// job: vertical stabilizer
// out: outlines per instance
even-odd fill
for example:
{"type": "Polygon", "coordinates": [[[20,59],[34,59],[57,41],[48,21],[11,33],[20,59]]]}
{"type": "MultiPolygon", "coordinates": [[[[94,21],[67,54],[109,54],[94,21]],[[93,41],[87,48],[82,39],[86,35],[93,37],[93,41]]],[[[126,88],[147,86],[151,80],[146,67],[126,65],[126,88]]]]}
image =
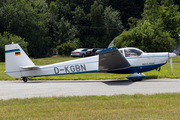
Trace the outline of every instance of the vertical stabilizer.
{"type": "Polygon", "coordinates": [[[22,69],[21,66],[35,66],[34,64],[31,60],[23,50],[18,44],[11,44],[9,45],[5,45],[5,65],[6,69],[5,70],[6,74],[10,75],[12,77],[22,77],[21,70],[22,69]]]}

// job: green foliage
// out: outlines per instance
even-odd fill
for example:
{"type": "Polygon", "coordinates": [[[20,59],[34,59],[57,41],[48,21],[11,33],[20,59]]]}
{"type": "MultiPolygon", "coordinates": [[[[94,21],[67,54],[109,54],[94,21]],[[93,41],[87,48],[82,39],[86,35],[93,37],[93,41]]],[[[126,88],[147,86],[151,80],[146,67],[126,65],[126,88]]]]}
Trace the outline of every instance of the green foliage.
{"type": "Polygon", "coordinates": [[[174,2],[173,0],[161,0],[161,5],[168,6],[172,5],[174,2]]]}
{"type": "Polygon", "coordinates": [[[64,43],[58,46],[57,45],[57,50],[59,55],[70,55],[71,51],[75,50],[77,48],[76,44],[69,42],[65,43],[64,43]]]}
{"type": "Polygon", "coordinates": [[[133,18],[130,19],[132,23],[130,23],[131,27],[132,28],[128,31],[124,31],[120,36],[116,38],[116,46],[118,47],[131,46],[137,47],[145,51],[157,51],[155,52],[162,51],[169,51],[170,46],[174,49],[176,44],[179,44],[179,38],[178,40],[180,29],[180,12],[178,12],[179,7],[177,5],[173,5],[169,4],[173,1],[170,0],[166,0],[162,1],[160,3],[164,5],[160,5],[158,0],[146,0],[144,11],[142,15],[142,20],[137,20],[133,18]]]}
{"type": "Polygon", "coordinates": [[[148,20],[152,21],[156,19],[159,13],[159,9],[161,9],[158,7],[161,7],[157,4],[159,4],[157,0],[146,0],[146,2],[144,6],[144,10],[142,14],[142,16],[144,20],[148,20]]]}
{"type": "Polygon", "coordinates": [[[96,2],[95,0],[93,5],[91,5],[90,14],[89,15],[92,26],[102,26],[102,23],[103,19],[102,14],[104,10],[103,6],[100,4],[98,4],[97,0],[96,2]]]}
{"type": "Polygon", "coordinates": [[[24,41],[25,40],[20,37],[16,35],[11,34],[7,32],[2,33],[4,34],[0,34],[0,61],[5,61],[5,45],[10,44],[13,42],[15,43],[19,43],[20,45],[27,54],[28,54],[27,47],[28,43],[24,41]]]}
{"type": "Polygon", "coordinates": [[[88,18],[90,22],[92,27],[90,28],[90,32],[91,36],[94,36],[92,37],[87,37],[89,38],[93,38],[93,42],[92,40],[91,43],[94,43],[89,45],[93,47],[98,47],[93,45],[96,41],[98,44],[98,42],[102,42],[102,39],[101,38],[105,35],[103,34],[105,29],[104,30],[103,23],[103,14],[104,10],[103,6],[96,1],[95,0],[92,6],[91,4],[90,12],[87,16],[87,18],[88,18]]]}
{"type": "Polygon", "coordinates": [[[106,29],[105,32],[106,35],[105,35],[108,40],[104,41],[103,41],[106,45],[107,46],[113,38],[122,32],[123,28],[120,16],[120,12],[119,12],[115,10],[111,7],[106,7],[103,14],[104,22],[103,20],[105,28],[106,29]]]}
{"type": "Polygon", "coordinates": [[[59,16],[59,20],[56,22],[60,22],[58,21],[63,17],[68,20],[71,20],[71,15],[72,17],[71,12],[71,8],[70,3],[66,0],[56,0],[56,2],[55,3],[59,10],[58,12],[59,16]]]}
{"type": "Polygon", "coordinates": [[[45,0],[28,0],[30,1],[22,0],[6,0],[8,1],[3,3],[3,7],[0,8],[0,16],[2,24],[2,27],[4,31],[8,31],[21,37],[21,38],[25,38],[25,42],[26,40],[29,44],[28,48],[30,55],[30,56],[37,57],[41,57],[46,56],[47,52],[50,48],[49,47],[49,43],[51,42],[51,38],[47,34],[49,29],[48,26],[49,20],[49,15],[48,6],[45,0]]]}
{"type": "Polygon", "coordinates": [[[69,21],[64,19],[64,17],[62,17],[60,22],[55,24],[53,31],[54,29],[54,35],[53,35],[55,39],[54,42],[56,46],[67,42],[70,40],[73,41],[79,38],[76,38],[76,35],[78,34],[78,30],[77,30],[76,26],[72,26],[70,22],[69,21]]]}
{"type": "Polygon", "coordinates": [[[99,38],[90,37],[90,36],[86,38],[85,41],[85,46],[89,46],[87,47],[92,48],[94,47],[95,48],[104,44],[105,43],[100,43],[98,39],[99,38]]]}
{"type": "Polygon", "coordinates": [[[81,7],[76,7],[74,12],[73,10],[72,12],[73,18],[73,22],[72,23],[80,25],[83,25],[84,24],[86,20],[86,16],[83,10],[84,9],[79,8],[81,7]]]}
{"type": "MultiPolygon", "coordinates": [[[[131,29],[139,27],[135,29],[145,29],[139,24],[147,20],[152,26],[157,25],[159,28],[151,27],[149,29],[161,29],[156,33],[161,33],[166,36],[169,34],[178,44],[179,40],[178,39],[180,31],[180,20],[179,7],[180,3],[179,0],[145,0],[123,0],[59,0],[2,0],[0,2],[0,33],[7,31],[12,34],[19,36],[29,43],[28,49],[29,51],[30,57],[38,57],[51,56],[51,49],[61,44],[78,39],[83,47],[107,47],[110,42],[123,31],[123,25],[125,29],[124,31],[129,29],[127,20],[129,19],[131,29]],[[141,18],[142,15],[142,20],[137,20],[141,18]]],[[[129,33],[124,32],[123,34],[128,34],[128,38],[131,38],[131,40],[123,41],[122,46],[131,46],[135,45],[136,41],[141,41],[140,38],[134,38],[129,36],[136,30],[130,30],[129,33]]],[[[142,45],[137,45],[142,47],[146,42],[144,42],[144,38],[151,40],[147,37],[143,37],[142,45]]],[[[136,33],[136,34],[144,36],[147,32],[140,33],[136,33]]],[[[164,37],[161,35],[157,36],[152,39],[156,39],[159,37],[164,37]]]]}
{"type": "Polygon", "coordinates": [[[161,4],[163,5],[159,5],[158,0],[146,0],[145,9],[142,15],[144,21],[145,20],[149,20],[151,24],[158,23],[162,24],[157,26],[164,28],[163,29],[164,31],[168,31],[170,33],[171,37],[175,38],[177,43],[179,43],[179,38],[178,40],[180,29],[180,18],[179,6],[175,5],[172,4],[172,0],[161,0],[161,4]]]}
{"type": "Polygon", "coordinates": [[[162,28],[157,25],[159,25],[158,23],[154,24],[152,24],[148,21],[143,21],[142,23],[138,23],[140,24],[136,27],[128,31],[125,31],[120,35],[116,38],[116,47],[118,47],[118,48],[127,46],[130,47],[136,47],[143,50],[143,51],[154,52],[169,51],[170,45],[170,41],[171,39],[171,44],[172,48],[175,48],[175,39],[171,38],[169,33],[168,32],[163,30],[162,28]]]}
{"type": "Polygon", "coordinates": [[[121,18],[123,25],[125,28],[129,28],[128,23],[127,19],[128,20],[131,17],[139,19],[141,19],[141,15],[144,9],[144,4],[146,0],[109,0],[109,4],[108,5],[112,7],[114,9],[120,12],[121,14],[121,18]]]}
{"type": "Polygon", "coordinates": [[[55,20],[58,16],[58,8],[54,2],[52,0],[49,6],[50,16],[51,21],[52,20],[55,20]]]}
{"type": "Polygon", "coordinates": [[[163,28],[165,30],[169,32],[171,36],[172,37],[176,39],[176,43],[180,44],[179,43],[179,39],[180,27],[180,12],[177,10],[179,10],[179,6],[175,5],[171,5],[168,7],[161,6],[161,11],[158,12],[160,12],[159,19],[162,22],[161,25],[163,28]]]}
{"type": "Polygon", "coordinates": [[[103,6],[96,1],[95,1],[93,5],[91,7],[91,13],[87,15],[93,27],[90,27],[89,36],[84,40],[85,42],[85,46],[90,45],[87,47],[101,47],[106,48],[111,41],[115,37],[120,33],[121,33],[123,28],[120,16],[120,12],[116,10],[111,7],[106,7],[104,11],[103,6]]]}

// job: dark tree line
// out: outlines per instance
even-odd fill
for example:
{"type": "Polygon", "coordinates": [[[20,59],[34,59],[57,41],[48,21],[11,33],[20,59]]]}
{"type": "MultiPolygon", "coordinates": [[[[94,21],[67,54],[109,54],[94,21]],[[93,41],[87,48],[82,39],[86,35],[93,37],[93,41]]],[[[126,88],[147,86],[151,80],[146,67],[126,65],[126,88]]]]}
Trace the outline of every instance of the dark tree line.
{"type": "MultiPolygon", "coordinates": [[[[44,57],[52,55],[52,49],[64,43],[68,43],[75,44],[76,47],[107,47],[110,42],[117,36],[125,30],[129,30],[135,22],[131,21],[136,21],[143,18],[141,15],[144,11],[145,0],[52,0],[0,0],[0,30],[1,36],[0,40],[2,44],[0,45],[3,49],[5,44],[10,43],[11,39],[9,42],[3,42],[2,38],[8,33],[12,36],[16,37],[16,36],[20,37],[21,43],[26,43],[29,55],[36,58],[40,57],[44,57]]],[[[179,0],[174,0],[172,4],[180,4],[179,0]]],[[[168,0],[164,0],[166,4],[169,0],[168,0]]],[[[162,0],[156,0],[160,3],[162,0]]]]}

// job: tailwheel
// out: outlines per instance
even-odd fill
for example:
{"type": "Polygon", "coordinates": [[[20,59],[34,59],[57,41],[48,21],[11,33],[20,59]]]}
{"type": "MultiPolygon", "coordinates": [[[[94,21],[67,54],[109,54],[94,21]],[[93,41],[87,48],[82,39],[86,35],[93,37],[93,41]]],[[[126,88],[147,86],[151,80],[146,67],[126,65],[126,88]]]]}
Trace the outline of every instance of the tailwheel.
{"type": "Polygon", "coordinates": [[[22,79],[25,83],[26,82],[28,81],[27,78],[27,77],[23,77],[22,79]]]}

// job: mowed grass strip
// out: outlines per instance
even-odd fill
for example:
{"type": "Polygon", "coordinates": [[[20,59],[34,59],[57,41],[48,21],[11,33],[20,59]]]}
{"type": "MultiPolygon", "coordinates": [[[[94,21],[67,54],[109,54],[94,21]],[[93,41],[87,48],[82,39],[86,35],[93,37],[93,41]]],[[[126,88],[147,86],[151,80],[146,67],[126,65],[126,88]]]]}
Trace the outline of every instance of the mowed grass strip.
{"type": "MultiPolygon", "coordinates": [[[[48,76],[42,77],[30,78],[30,80],[88,80],[95,79],[93,80],[108,79],[127,79],[125,78],[129,75],[127,74],[119,74],[101,73],[89,73],[87,74],[76,74],[66,75],[48,76]]],[[[175,63],[173,63],[173,75],[171,72],[171,68],[169,63],[161,67],[161,71],[159,71],[159,72],[155,70],[147,72],[144,72],[145,76],[146,74],[146,79],[164,78],[180,78],[180,57],[178,56],[175,58],[173,58],[173,61],[175,61],[175,63]]],[[[78,58],[68,57],[56,56],[55,57],[45,58],[36,59],[32,59],[32,60],[36,65],[40,66],[50,64],[67,61],[69,60],[80,59],[78,58]]],[[[0,80],[15,80],[16,78],[8,76],[4,71],[5,71],[5,64],[4,62],[0,62],[0,80]]]]}
{"type": "Polygon", "coordinates": [[[174,93],[170,94],[166,94],[144,95],[125,95],[103,96],[86,96],[78,97],[80,96],[70,97],[54,97],[42,98],[20,99],[13,99],[4,101],[0,100],[0,120],[15,119],[21,120],[28,119],[38,120],[41,119],[45,119],[50,120],[48,119],[78,120],[87,119],[85,120],[104,119],[109,120],[116,119],[114,120],[124,119],[128,120],[133,119],[138,119],[142,120],[146,119],[150,120],[153,119],[169,120],[180,119],[180,113],[179,115],[180,107],[180,93],[174,93]]]}

